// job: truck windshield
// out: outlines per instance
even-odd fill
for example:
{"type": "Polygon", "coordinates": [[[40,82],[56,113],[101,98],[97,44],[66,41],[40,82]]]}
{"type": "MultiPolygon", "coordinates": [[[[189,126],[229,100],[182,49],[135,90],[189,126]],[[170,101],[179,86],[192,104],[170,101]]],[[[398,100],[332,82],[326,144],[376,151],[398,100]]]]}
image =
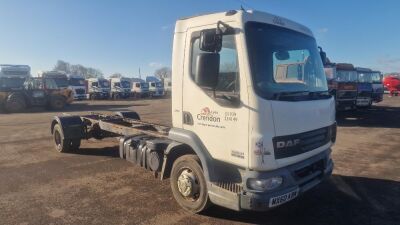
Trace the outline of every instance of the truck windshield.
{"type": "Polygon", "coordinates": [[[124,88],[130,88],[130,82],[128,81],[121,81],[121,87],[124,88]]]}
{"type": "Polygon", "coordinates": [[[99,84],[101,88],[108,88],[110,85],[108,81],[106,80],[99,80],[99,84]]]}
{"type": "Polygon", "coordinates": [[[371,75],[372,82],[374,83],[378,83],[378,84],[382,83],[382,77],[380,73],[378,72],[373,72],[371,75]]]}
{"type": "Polygon", "coordinates": [[[69,81],[69,85],[72,86],[85,86],[85,79],[79,78],[70,78],[69,81]]]}
{"type": "Polygon", "coordinates": [[[318,96],[329,97],[327,82],[320,56],[318,52],[316,42],[313,37],[288,29],[268,24],[256,22],[248,22],[246,25],[246,36],[250,62],[255,90],[257,94],[266,99],[284,100],[280,97],[285,96],[295,97],[298,95],[305,97],[297,100],[308,100],[307,96],[316,96],[311,94],[318,93],[318,96]]]}
{"type": "Polygon", "coordinates": [[[158,82],[156,83],[156,87],[163,87],[162,83],[158,82]]]}
{"type": "Polygon", "coordinates": [[[66,88],[68,87],[69,83],[67,78],[45,78],[45,80],[46,88],[51,89],[66,88]]]}
{"type": "Polygon", "coordinates": [[[372,83],[372,73],[360,72],[358,74],[358,82],[365,83],[372,83]]]}
{"type": "Polygon", "coordinates": [[[353,82],[357,81],[357,72],[355,71],[338,70],[337,70],[337,81],[340,82],[353,82]]]}
{"type": "Polygon", "coordinates": [[[0,78],[0,87],[1,89],[5,89],[12,88],[10,89],[17,88],[22,88],[25,80],[25,78],[0,78]]]}

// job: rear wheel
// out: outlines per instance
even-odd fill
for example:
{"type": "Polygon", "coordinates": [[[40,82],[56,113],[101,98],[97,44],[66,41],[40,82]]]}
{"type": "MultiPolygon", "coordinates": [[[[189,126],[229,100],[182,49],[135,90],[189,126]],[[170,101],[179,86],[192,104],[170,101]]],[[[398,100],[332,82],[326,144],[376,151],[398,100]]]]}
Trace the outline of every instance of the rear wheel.
{"type": "Polygon", "coordinates": [[[64,98],[64,97],[56,95],[57,96],[52,96],[50,100],[50,105],[51,109],[58,110],[60,110],[64,108],[66,104],[66,102],[64,98]]]}
{"type": "Polygon", "coordinates": [[[62,130],[61,126],[58,124],[56,124],[53,129],[53,137],[55,145],[55,147],[57,151],[62,153],[77,150],[79,149],[81,142],[81,140],[79,139],[65,139],[62,130]]]}
{"type": "Polygon", "coordinates": [[[207,187],[206,181],[204,177],[203,170],[201,166],[199,158],[195,155],[186,155],[179,158],[174,162],[173,167],[171,173],[171,178],[170,182],[173,195],[176,200],[181,207],[189,211],[194,213],[198,213],[204,210],[210,205],[210,201],[208,196],[207,187]]]}
{"type": "Polygon", "coordinates": [[[5,110],[8,112],[12,113],[19,112],[23,111],[26,107],[26,102],[22,94],[16,93],[11,93],[7,98],[5,105],[5,110]]]}

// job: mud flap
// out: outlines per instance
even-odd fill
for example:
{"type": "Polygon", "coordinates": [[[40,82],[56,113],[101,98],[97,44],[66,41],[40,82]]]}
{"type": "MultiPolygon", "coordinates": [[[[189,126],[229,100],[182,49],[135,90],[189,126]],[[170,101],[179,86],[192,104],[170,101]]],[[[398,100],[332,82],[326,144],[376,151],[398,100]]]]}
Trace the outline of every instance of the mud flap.
{"type": "Polygon", "coordinates": [[[85,139],[86,137],[85,125],[79,116],[55,116],[52,122],[51,127],[51,133],[53,133],[53,130],[56,123],[60,124],[64,137],[64,139],[85,139]]]}

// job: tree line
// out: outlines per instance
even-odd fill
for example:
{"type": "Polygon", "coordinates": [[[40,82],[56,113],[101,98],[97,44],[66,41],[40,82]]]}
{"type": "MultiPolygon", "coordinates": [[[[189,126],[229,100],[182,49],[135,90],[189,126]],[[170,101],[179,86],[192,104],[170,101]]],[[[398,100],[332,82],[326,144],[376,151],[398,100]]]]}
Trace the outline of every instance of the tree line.
{"type": "Polygon", "coordinates": [[[62,60],[58,60],[55,66],[54,65],[54,70],[62,71],[68,74],[78,75],[82,76],[86,78],[103,78],[104,76],[104,74],[99,69],[88,67],[79,64],[73,65],[75,64],[71,64],[62,60]]]}
{"type": "MultiPolygon", "coordinates": [[[[104,75],[101,70],[94,68],[84,66],[80,64],[71,64],[67,62],[59,59],[54,67],[54,70],[65,72],[65,73],[70,74],[83,76],[85,79],[90,78],[102,78],[105,76],[104,75]]],[[[166,78],[171,78],[171,68],[169,67],[163,67],[158,69],[154,72],[154,76],[155,76],[162,80],[166,78]]],[[[120,78],[124,76],[120,73],[115,73],[108,76],[111,78],[120,78]]]]}

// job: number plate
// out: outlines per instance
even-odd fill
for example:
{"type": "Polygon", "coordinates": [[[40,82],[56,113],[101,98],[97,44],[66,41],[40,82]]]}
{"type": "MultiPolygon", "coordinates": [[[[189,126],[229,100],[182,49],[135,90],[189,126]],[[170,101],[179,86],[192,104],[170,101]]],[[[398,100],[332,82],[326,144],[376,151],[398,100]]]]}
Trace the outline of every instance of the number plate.
{"type": "Polygon", "coordinates": [[[274,197],[270,199],[269,203],[269,207],[274,207],[285,203],[291,200],[292,200],[298,196],[299,189],[297,189],[295,190],[290,192],[282,195],[280,196],[274,197]]]}

